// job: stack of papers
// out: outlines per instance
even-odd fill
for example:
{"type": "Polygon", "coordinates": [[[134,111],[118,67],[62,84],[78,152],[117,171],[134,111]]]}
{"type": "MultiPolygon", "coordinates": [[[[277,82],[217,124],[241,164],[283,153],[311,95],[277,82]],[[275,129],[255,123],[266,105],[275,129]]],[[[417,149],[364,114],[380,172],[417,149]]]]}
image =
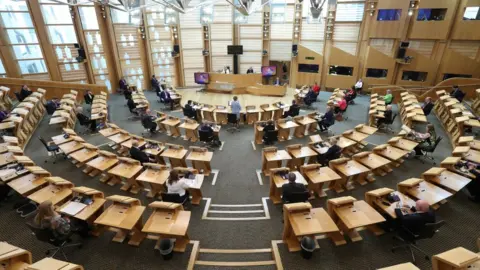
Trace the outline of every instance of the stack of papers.
{"type": "Polygon", "coordinates": [[[71,201],[67,206],[62,209],[62,212],[71,216],[74,216],[84,209],[87,205],[82,203],[76,202],[71,201]]]}

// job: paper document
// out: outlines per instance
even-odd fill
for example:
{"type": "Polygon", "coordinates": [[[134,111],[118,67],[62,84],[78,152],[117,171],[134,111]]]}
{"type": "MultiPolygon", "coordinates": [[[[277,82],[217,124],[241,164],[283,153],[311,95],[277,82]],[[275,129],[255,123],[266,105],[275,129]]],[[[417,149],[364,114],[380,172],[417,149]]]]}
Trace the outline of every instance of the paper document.
{"type": "Polygon", "coordinates": [[[412,131],[408,126],[404,125],[402,125],[402,130],[403,130],[408,133],[410,133],[412,131]]]}
{"type": "Polygon", "coordinates": [[[74,216],[84,209],[87,205],[82,203],[71,201],[67,206],[62,209],[62,212],[71,216],[74,216]]]}

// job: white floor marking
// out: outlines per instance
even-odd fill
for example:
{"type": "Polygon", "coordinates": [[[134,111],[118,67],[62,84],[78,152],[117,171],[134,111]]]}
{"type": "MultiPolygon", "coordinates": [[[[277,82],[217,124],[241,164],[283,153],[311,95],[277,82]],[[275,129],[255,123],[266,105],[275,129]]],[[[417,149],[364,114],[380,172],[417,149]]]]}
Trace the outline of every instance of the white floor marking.
{"type": "Polygon", "coordinates": [[[216,183],[219,172],[219,170],[212,170],[212,174],[214,174],[212,182],[212,185],[216,185],[214,184],[216,183]]]}
{"type": "Polygon", "coordinates": [[[222,141],[221,144],[220,148],[219,146],[219,151],[222,151],[225,143],[225,141],[222,141]]]}
{"type": "Polygon", "coordinates": [[[256,151],[256,147],[254,141],[251,141],[251,143],[254,151],[255,149],[256,151]]]}
{"type": "Polygon", "coordinates": [[[226,204],[212,204],[209,206],[214,207],[260,207],[264,205],[262,204],[236,204],[232,205],[226,204]]]}
{"type": "Polygon", "coordinates": [[[210,210],[207,212],[212,213],[229,213],[234,214],[251,213],[264,213],[264,210],[234,210],[230,211],[220,210],[210,210]]]}
{"type": "Polygon", "coordinates": [[[112,146],[110,142],[108,142],[98,145],[95,146],[98,148],[99,148],[103,146],[107,145],[111,147],[112,146]]]}
{"type": "Polygon", "coordinates": [[[257,177],[260,185],[263,185],[263,182],[261,174],[262,173],[261,170],[256,170],[257,177]]]}
{"type": "Polygon", "coordinates": [[[211,201],[211,198],[203,198],[203,200],[206,200],[206,203],[204,211],[202,215],[202,219],[207,219],[207,216],[211,201]]]}
{"type": "Polygon", "coordinates": [[[202,219],[211,220],[235,221],[248,220],[263,220],[270,219],[270,216],[267,203],[268,197],[262,197],[262,204],[211,204],[211,198],[203,198],[203,200],[206,200],[206,205],[202,215],[202,219]],[[208,217],[208,213],[227,214],[236,214],[261,213],[265,213],[265,217],[208,217]],[[227,208],[238,208],[242,207],[246,208],[255,207],[263,207],[263,210],[256,209],[258,210],[210,210],[211,207],[216,208],[226,207],[227,208]]]}
{"type": "Polygon", "coordinates": [[[270,219],[270,215],[269,213],[267,201],[270,198],[268,197],[262,197],[262,201],[265,213],[266,218],[269,219],[270,219]]]}

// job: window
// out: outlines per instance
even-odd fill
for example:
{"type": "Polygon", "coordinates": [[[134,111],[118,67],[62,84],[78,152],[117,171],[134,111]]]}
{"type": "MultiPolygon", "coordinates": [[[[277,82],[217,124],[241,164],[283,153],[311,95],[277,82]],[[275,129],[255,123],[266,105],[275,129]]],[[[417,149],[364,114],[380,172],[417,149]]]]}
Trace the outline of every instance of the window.
{"type": "Polygon", "coordinates": [[[441,21],[445,19],[445,14],[446,16],[447,9],[420,9],[418,10],[417,21],[441,21]]]}
{"type": "Polygon", "coordinates": [[[476,6],[477,7],[466,7],[463,17],[463,20],[480,20],[480,7],[476,6]]]}
{"type": "Polygon", "coordinates": [[[6,0],[2,0],[1,2],[0,0],[0,10],[3,11],[28,11],[28,9],[25,1],[6,0]]]}
{"type": "Polygon", "coordinates": [[[443,80],[446,80],[452,78],[472,78],[472,75],[464,74],[459,74],[445,73],[443,77],[443,80]]]}
{"type": "Polygon", "coordinates": [[[46,24],[73,24],[72,19],[70,15],[70,10],[68,6],[69,5],[42,5],[42,11],[45,21],[46,24]]]}
{"type": "Polygon", "coordinates": [[[9,28],[23,28],[27,27],[29,28],[33,28],[33,24],[31,19],[29,13],[13,13],[7,12],[3,13],[3,11],[1,15],[4,25],[4,27],[9,28]]]}
{"type": "Polygon", "coordinates": [[[337,66],[333,66],[333,65],[329,67],[329,74],[332,75],[337,75],[352,76],[353,74],[353,67],[337,66]]]}
{"type": "Polygon", "coordinates": [[[271,23],[283,23],[285,20],[285,11],[286,5],[284,4],[272,4],[271,9],[271,23]]]}
{"type": "Polygon", "coordinates": [[[40,47],[40,45],[14,45],[13,47],[15,55],[17,59],[30,59],[43,58],[42,53],[40,47]]]}
{"type": "Polygon", "coordinates": [[[72,44],[77,43],[77,40],[74,27],[69,25],[70,26],[48,26],[48,31],[52,44],[72,44]]]}
{"type": "Polygon", "coordinates": [[[7,33],[11,44],[17,44],[34,43],[38,43],[38,40],[35,31],[35,29],[10,29],[6,31],[8,32],[7,33]]]}
{"type": "Polygon", "coordinates": [[[0,78],[6,77],[6,72],[3,64],[0,58],[0,78]]]}
{"type": "Polygon", "coordinates": [[[99,27],[96,15],[95,8],[93,7],[79,7],[79,11],[82,24],[82,28],[85,30],[95,30],[99,29],[99,27]]]}
{"type": "Polygon", "coordinates": [[[368,68],[366,73],[366,77],[377,78],[386,78],[388,73],[388,70],[386,69],[382,69],[368,68]]]}
{"type": "Polygon", "coordinates": [[[408,71],[403,71],[402,78],[402,80],[407,81],[414,81],[423,82],[426,80],[428,73],[426,72],[408,71]]]}
{"type": "Polygon", "coordinates": [[[44,60],[27,60],[23,61],[19,61],[19,64],[21,71],[22,74],[27,74],[46,73],[47,71],[46,66],[44,60]]]}
{"type": "Polygon", "coordinates": [[[401,9],[379,9],[378,12],[377,21],[396,21],[400,19],[402,11],[401,9]]]}
{"type": "Polygon", "coordinates": [[[298,72],[313,73],[318,73],[319,71],[319,65],[309,64],[299,64],[298,67],[298,72]]]}

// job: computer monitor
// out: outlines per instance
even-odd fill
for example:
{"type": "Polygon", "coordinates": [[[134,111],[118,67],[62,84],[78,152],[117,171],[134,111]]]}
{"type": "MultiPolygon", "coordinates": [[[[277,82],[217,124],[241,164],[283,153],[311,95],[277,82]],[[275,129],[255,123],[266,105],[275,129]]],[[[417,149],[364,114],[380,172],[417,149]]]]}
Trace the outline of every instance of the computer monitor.
{"type": "Polygon", "coordinates": [[[200,84],[208,84],[209,82],[209,74],[205,72],[195,72],[194,75],[195,83],[200,84]]]}
{"type": "Polygon", "coordinates": [[[261,66],[262,76],[267,77],[271,76],[275,76],[277,74],[276,67],[277,66],[262,66],[262,68],[261,66]]]}
{"type": "Polygon", "coordinates": [[[227,53],[230,55],[239,55],[243,54],[243,46],[241,45],[228,45],[227,48],[227,53]]]}

